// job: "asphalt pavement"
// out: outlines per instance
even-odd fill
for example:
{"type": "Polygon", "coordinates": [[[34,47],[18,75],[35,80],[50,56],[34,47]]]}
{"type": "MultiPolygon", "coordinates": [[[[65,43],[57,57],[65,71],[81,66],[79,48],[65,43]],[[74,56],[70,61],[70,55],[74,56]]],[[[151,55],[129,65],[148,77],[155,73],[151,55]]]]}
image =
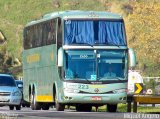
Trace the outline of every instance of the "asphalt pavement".
{"type": "Polygon", "coordinates": [[[48,110],[32,110],[29,108],[23,108],[20,110],[8,110],[10,109],[6,106],[2,107],[0,107],[0,119],[143,119],[159,119],[160,117],[160,115],[158,114],[150,114],[132,113],[123,113],[115,112],[117,113],[101,112],[77,112],[74,110],[67,110],[67,109],[64,111],[55,111],[55,109],[51,108],[48,110]]]}

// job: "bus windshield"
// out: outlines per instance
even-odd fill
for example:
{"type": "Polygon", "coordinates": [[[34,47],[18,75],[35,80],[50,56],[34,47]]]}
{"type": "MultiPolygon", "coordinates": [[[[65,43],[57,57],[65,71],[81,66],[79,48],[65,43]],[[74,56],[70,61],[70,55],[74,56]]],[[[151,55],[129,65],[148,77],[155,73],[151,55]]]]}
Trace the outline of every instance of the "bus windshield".
{"type": "Polygon", "coordinates": [[[126,42],[125,33],[123,20],[65,20],[64,23],[64,45],[77,45],[81,44],[95,45],[106,45],[115,46],[113,45],[120,46],[125,46],[126,44],[126,42]]]}
{"type": "Polygon", "coordinates": [[[119,51],[109,50],[105,51],[107,50],[100,50],[99,52],[98,50],[98,55],[97,59],[98,65],[98,72],[99,80],[124,80],[126,78],[127,72],[126,68],[127,66],[127,62],[126,57],[127,59],[127,52],[126,54],[125,50],[119,51]]]}
{"type": "Polygon", "coordinates": [[[76,52],[78,51],[73,52],[75,51],[66,51],[66,62],[65,77],[66,79],[70,79],[72,80],[76,78],[77,79],[82,80],[89,79],[91,74],[92,74],[92,75],[96,73],[96,62],[95,53],[92,51],[86,51],[85,53],[81,53],[83,52],[81,51],[76,52]],[[88,74],[85,73],[88,71],[88,73],[91,73],[87,75],[88,74]]]}
{"type": "Polygon", "coordinates": [[[125,67],[127,67],[126,61],[127,55],[125,51],[125,50],[120,51],[114,50],[86,50],[80,51],[67,50],[65,53],[66,60],[65,69],[65,75],[64,79],[67,80],[80,80],[95,81],[99,81],[118,80],[124,80],[126,79],[127,71],[125,67]]]}

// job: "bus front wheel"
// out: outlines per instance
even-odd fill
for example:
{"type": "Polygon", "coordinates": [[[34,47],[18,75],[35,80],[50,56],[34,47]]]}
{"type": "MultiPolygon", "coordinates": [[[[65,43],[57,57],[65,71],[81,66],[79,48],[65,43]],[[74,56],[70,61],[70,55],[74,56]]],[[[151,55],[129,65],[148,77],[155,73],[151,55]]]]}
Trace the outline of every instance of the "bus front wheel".
{"type": "Polygon", "coordinates": [[[21,110],[21,105],[17,105],[16,108],[16,110],[21,110]]]}
{"type": "Polygon", "coordinates": [[[58,102],[58,98],[56,94],[55,95],[55,107],[57,111],[64,111],[65,105],[58,102]]]}
{"type": "Polygon", "coordinates": [[[117,108],[117,104],[107,104],[107,108],[108,112],[116,112],[117,108]]]}
{"type": "Polygon", "coordinates": [[[9,106],[10,111],[11,110],[14,110],[14,106],[9,106]]]}

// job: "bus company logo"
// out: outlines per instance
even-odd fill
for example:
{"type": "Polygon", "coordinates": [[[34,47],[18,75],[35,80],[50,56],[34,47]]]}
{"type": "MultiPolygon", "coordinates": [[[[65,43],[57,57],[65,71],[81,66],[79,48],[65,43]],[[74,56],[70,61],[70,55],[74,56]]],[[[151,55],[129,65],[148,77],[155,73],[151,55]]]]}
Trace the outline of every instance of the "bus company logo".
{"type": "Polygon", "coordinates": [[[99,91],[99,89],[97,88],[94,90],[97,94],[99,91]]]}

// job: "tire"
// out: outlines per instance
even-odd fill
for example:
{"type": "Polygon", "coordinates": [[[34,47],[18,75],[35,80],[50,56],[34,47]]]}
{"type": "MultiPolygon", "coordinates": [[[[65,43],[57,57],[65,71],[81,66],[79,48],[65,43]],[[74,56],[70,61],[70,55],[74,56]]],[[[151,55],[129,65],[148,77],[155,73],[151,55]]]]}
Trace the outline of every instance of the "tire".
{"type": "Polygon", "coordinates": [[[38,103],[37,101],[36,103],[35,92],[33,92],[33,94],[31,96],[31,109],[34,110],[40,110],[41,108],[39,104],[38,103]]]}
{"type": "Polygon", "coordinates": [[[25,107],[25,104],[22,104],[22,107],[25,107]]]}
{"type": "Polygon", "coordinates": [[[31,100],[30,98],[30,102],[24,101],[23,104],[25,107],[30,107],[30,104],[31,100]]]}
{"type": "Polygon", "coordinates": [[[21,105],[17,105],[16,108],[16,110],[21,110],[21,105]]]}
{"type": "Polygon", "coordinates": [[[64,111],[65,107],[65,105],[58,102],[58,98],[56,94],[55,95],[55,107],[57,111],[64,111]]]}
{"type": "Polygon", "coordinates": [[[49,105],[43,105],[42,108],[44,110],[49,110],[49,105]]]}
{"type": "Polygon", "coordinates": [[[81,104],[76,106],[76,111],[83,112],[91,112],[92,108],[92,106],[91,105],[87,105],[81,104]]]}
{"type": "Polygon", "coordinates": [[[9,106],[10,111],[11,110],[14,110],[14,106],[9,106]]]}
{"type": "Polygon", "coordinates": [[[83,107],[81,105],[77,105],[76,107],[76,111],[81,112],[83,111],[83,107]]]}
{"type": "Polygon", "coordinates": [[[30,106],[30,104],[28,104],[24,105],[29,108],[30,106]]]}
{"type": "Polygon", "coordinates": [[[117,104],[107,104],[107,108],[108,112],[116,112],[117,110],[117,104]]]}

